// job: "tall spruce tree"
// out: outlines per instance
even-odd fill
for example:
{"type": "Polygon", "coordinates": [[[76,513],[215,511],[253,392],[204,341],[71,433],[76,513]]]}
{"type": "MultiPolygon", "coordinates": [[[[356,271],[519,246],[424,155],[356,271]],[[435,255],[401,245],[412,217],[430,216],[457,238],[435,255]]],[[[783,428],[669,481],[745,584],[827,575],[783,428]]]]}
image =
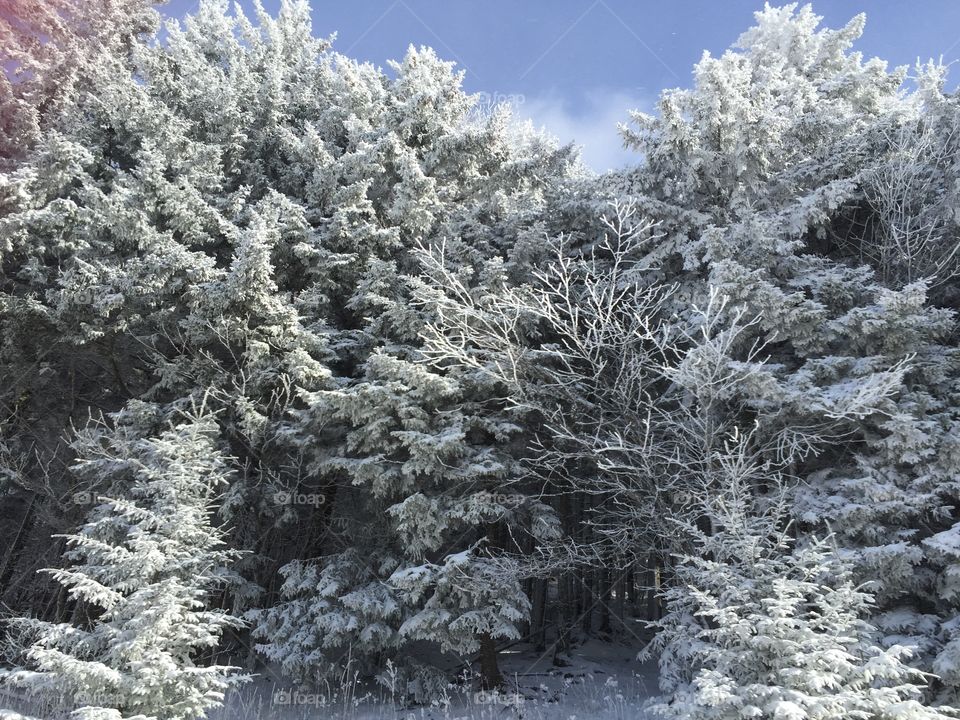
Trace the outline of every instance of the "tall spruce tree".
{"type": "MultiPolygon", "coordinates": [[[[72,397],[77,391],[48,385],[77,375],[88,396],[114,407],[129,398],[150,398],[167,417],[197,388],[207,388],[237,470],[220,512],[243,530],[234,541],[252,552],[239,566],[252,582],[240,591],[271,606],[279,583],[276,569],[294,561],[339,568],[340,526],[349,527],[351,552],[386,559],[370,573],[376,585],[400,568],[438,563],[486,538],[476,572],[487,573],[487,561],[510,550],[504,527],[529,525],[527,506],[492,492],[515,479],[507,439],[518,432],[485,385],[418,366],[420,311],[410,305],[410,286],[420,272],[413,250],[449,238],[459,240],[464,265],[498,254],[510,273],[522,274],[523,253],[511,254],[520,237],[529,242],[552,186],[581,172],[574,153],[512,123],[505,109],[482,115],[460,85],[462,77],[428,50],[411,48],[392,76],[339,55],[312,34],[306,2],[284,2],[276,19],[259,10],[254,21],[212,0],[181,24],[171,23],[163,41],[133,45],[133,72],[109,74],[70,103],[61,132],[43,134],[25,165],[5,177],[4,212],[5,355],[11,367],[40,358],[48,366],[46,396],[72,397]],[[416,529],[419,516],[430,517],[440,538],[416,529]],[[310,497],[309,504],[289,504],[289,497],[310,497]]],[[[69,401],[47,432],[55,436],[84,405],[69,401]]],[[[407,593],[402,613],[418,613],[431,595],[407,593]]],[[[522,607],[517,581],[505,576],[510,607],[522,607]]],[[[491,620],[486,630],[499,635],[506,626],[491,620]]],[[[338,597],[359,589],[341,582],[338,597]]]]}
{"type": "Polygon", "coordinates": [[[154,437],[141,438],[125,430],[126,418],[116,417],[118,428],[103,425],[90,427],[77,442],[80,456],[75,472],[108,477],[117,495],[99,498],[86,523],[74,534],[67,536],[66,567],[48,571],[76,604],[73,623],[55,623],[32,618],[13,621],[18,635],[31,641],[25,649],[26,668],[3,672],[2,681],[42,697],[56,710],[89,720],[136,718],[179,720],[199,717],[222,701],[225,690],[238,680],[233,667],[196,662],[198,654],[216,650],[224,630],[241,627],[241,622],[224,611],[209,608],[211,597],[237,553],[227,549],[223,534],[213,524],[214,502],[229,481],[229,465],[217,445],[217,422],[202,408],[154,437]]]}
{"type": "MultiPolygon", "coordinates": [[[[958,497],[955,444],[957,359],[953,312],[932,302],[927,290],[933,280],[888,283],[882,266],[867,264],[892,230],[873,186],[890,162],[891,129],[916,123],[918,108],[949,106],[938,94],[937,68],[927,70],[915,96],[899,92],[905,69],[889,73],[879,59],[866,62],[850,48],[864,26],[860,16],[841,30],[817,30],[819,19],[809,7],[789,6],[757,12],[757,25],[718,59],[706,55],[696,67],[694,88],[664,93],[658,118],[637,114],[625,138],[645,156],[642,165],[609,182],[664,218],[665,241],[651,255],[678,285],[676,312],[681,320],[689,315],[689,303],[715,289],[758,318],[756,337],[770,355],[764,382],[742,387],[750,396],[734,421],[743,427],[759,420],[767,455],[798,481],[792,509],[803,531],[835,532],[859,579],[875,581],[876,609],[872,618],[889,642],[914,646],[920,668],[940,674],[951,696],[956,686],[953,640],[957,610],[950,587],[954,506],[958,497]]],[[[931,202],[918,197],[921,210],[931,202]]]]}
{"type": "Polygon", "coordinates": [[[23,158],[25,152],[44,130],[57,127],[62,119],[61,113],[74,94],[90,87],[96,74],[123,71],[125,55],[136,38],[155,31],[159,23],[159,15],[153,8],[164,0],[109,0],[93,3],[76,0],[3,0],[0,9],[0,167],[10,167],[23,158]]]}
{"type": "Polygon", "coordinates": [[[749,717],[782,720],[826,720],[843,717],[885,720],[900,718],[943,720],[957,715],[948,708],[935,709],[923,704],[924,674],[904,663],[912,651],[904,646],[882,647],[878,630],[867,621],[874,604],[868,589],[856,584],[848,561],[830,543],[812,538],[799,547],[790,536],[782,495],[756,497],[756,482],[772,482],[768,469],[752,457],[749,438],[734,437],[716,455],[724,477],[703,504],[703,513],[709,520],[710,533],[688,526],[683,533],[697,537],[692,554],[682,556],[675,570],[676,582],[666,590],[667,614],[656,623],[657,639],[642,655],[659,652],[660,685],[666,694],[649,702],[656,717],[724,720],[749,717]]]}

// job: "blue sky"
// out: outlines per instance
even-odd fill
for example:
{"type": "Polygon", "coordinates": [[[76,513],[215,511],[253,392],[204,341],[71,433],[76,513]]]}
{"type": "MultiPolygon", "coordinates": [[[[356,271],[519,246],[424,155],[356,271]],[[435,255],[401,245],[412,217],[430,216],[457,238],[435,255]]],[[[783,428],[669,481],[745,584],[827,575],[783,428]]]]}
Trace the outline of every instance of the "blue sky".
{"type": "MultiPolygon", "coordinates": [[[[565,141],[574,140],[583,146],[585,160],[598,171],[626,162],[630,156],[621,148],[615,125],[633,108],[650,110],[661,89],[689,85],[692,67],[705,49],[718,55],[752,24],[752,13],[763,6],[762,0],[642,0],[311,0],[315,31],[319,36],[337,32],[336,49],[353,57],[383,65],[389,59],[400,58],[409,44],[428,45],[466,71],[465,86],[468,91],[489,93],[491,98],[514,100],[519,115],[529,117],[565,141]]],[[[942,56],[946,62],[960,60],[960,0],[829,0],[812,3],[826,26],[838,27],[862,10],[868,14],[867,30],[857,47],[867,56],[878,56],[898,65],[942,56]]],[[[196,0],[170,0],[164,13],[179,17],[196,7],[196,0]]],[[[265,8],[274,12],[280,0],[264,0],[265,8]]]]}

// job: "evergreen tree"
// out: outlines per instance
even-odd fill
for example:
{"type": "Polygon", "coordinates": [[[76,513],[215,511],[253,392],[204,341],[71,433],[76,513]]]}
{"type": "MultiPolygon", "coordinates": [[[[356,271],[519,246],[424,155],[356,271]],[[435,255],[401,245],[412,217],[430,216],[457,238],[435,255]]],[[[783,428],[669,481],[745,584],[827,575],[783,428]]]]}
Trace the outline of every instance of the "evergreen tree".
{"type": "Polygon", "coordinates": [[[24,651],[28,667],[3,673],[3,681],[49,699],[72,717],[99,720],[130,718],[182,719],[199,717],[222,701],[224,691],[238,680],[230,666],[196,664],[197,654],[215,650],[225,629],[240,627],[240,621],[223,611],[208,608],[211,595],[236,553],[227,549],[221,532],[212,524],[213,502],[229,478],[228,464],[216,445],[217,423],[202,408],[153,438],[130,438],[105,425],[90,427],[78,442],[81,458],[76,467],[77,473],[107,475],[123,495],[102,498],[78,533],[68,536],[67,567],[48,571],[78,605],[74,623],[54,623],[32,619],[15,620],[16,630],[32,642],[24,651]]]}
{"type": "Polygon", "coordinates": [[[153,7],[160,3],[149,0],[110,0],[94,3],[77,0],[5,0],[0,6],[0,61],[4,70],[0,74],[0,168],[22,159],[25,151],[45,129],[58,126],[61,120],[60,114],[74,92],[90,84],[93,75],[106,71],[123,71],[123,56],[136,36],[155,31],[159,18],[153,7]]]}
{"type": "MultiPolygon", "coordinates": [[[[11,367],[43,357],[53,384],[77,367],[86,391],[110,405],[132,398],[151,399],[167,418],[198,388],[208,388],[237,470],[220,512],[242,529],[234,542],[253,551],[239,566],[252,580],[242,591],[245,603],[264,590],[263,605],[273,603],[279,566],[318,559],[336,569],[339,525],[347,524],[362,558],[385,557],[372,576],[382,583],[399,567],[441,562],[510,524],[525,525],[542,504],[498,500],[495,491],[514,480],[513,449],[496,446],[519,432],[483,384],[419,366],[421,312],[410,304],[410,288],[420,273],[415,248],[458,237],[465,265],[499,254],[512,274],[523,274],[523,255],[511,259],[512,247],[529,238],[555,181],[580,174],[575,154],[513,124],[505,110],[481,116],[453,68],[428,50],[411,48],[392,76],[339,55],[312,33],[307,3],[285,1],[274,19],[259,9],[254,20],[211,0],[181,24],[170,23],[164,42],[133,44],[133,73],[103,76],[93,91],[73,98],[63,132],[43,134],[26,165],[4,178],[5,276],[5,356],[11,367]],[[438,537],[430,537],[413,522],[427,512],[438,537]],[[309,505],[277,501],[291,496],[314,498],[309,505]]],[[[82,406],[65,401],[60,418],[44,413],[61,430],[82,406]]],[[[488,538],[490,556],[507,551],[502,538],[488,538]]],[[[71,397],[75,390],[46,388],[43,397],[71,397]]],[[[344,597],[358,588],[340,584],[344,597]]]]}
{"type": "MultiPolygon", "coordinates": [[[[649,255],[679,287],[673,298],[681,324],[713,289],[758,320],[752,334],[770,356],[760,382],[742,384],[745,401],[726,411],[728,422],[745,427],[758,420],[767,459],[798,480],[792,510],[803,532],[835,533],[859,581],[876,581],[874,622],[887,643],[915,647],[917,667],[941,675],[950,699],[956,680],[951,643],[957,610],[950,590],[952,508],[958,495],[955,455],[957,358],[953,312],[936,304],[928,289],[937,278],[905,284],[873,260],[896,222],[876,199],[876,184],[889,166],[891,128],[912,127],[920,108],[938,108],[931,118],[942,117],[950,103],[938,98],[937,69],[928,69],[914,96],[898,92],[905,70],[888,73],[880,60],[866,61],[850,47],[864,26],[860,17],[841,30],[817,30],[818,19],[809,7],[790,6],[757,12],[757,24],[720,58],[705,57],[696,67],[694,89],[664,93],[658,118],[636,115],[638,126],[626,135],[647,161],[621,177],[617,186],[664,220],[665,241],[649,255]]],[[[931,263],[947,261],[935,248],[949,245],[949,225],[938,221],[931,263]]],[[[920,186],[917,198],[921,225],[937,207],[920,186]]],[[[899,227],[915,227],[901,217],[899,227]]]]}
{"type": "Polygon", "coordinates": [[[950,708],[931,709],[921,702],[925,676],[905,663],[911,651],[900,645],[884,648],[868,618],[874,607],[868,589],[855,584],[849,563],[824,541],[813,539],[798,547],[783,528],[783,506],[758,505],[751,488],[753,471],[743,445],[729,448],[722,460],[727,476],[724,487],[713,495],[704,509],[713,529],[709,534],[686,528],[698,537],[692,554],[681,557],[675,569],[675,583],[666,591],[667,615],[656,624],[659,635],[645,654],[659,650],[660,684],[666,696],[650,701],[651,709],[658,717],[699,719],[768,718],[779,720],[828,720],[851,717],[873,720],[907,718],[938,720],[957,716],[950,708]]]}

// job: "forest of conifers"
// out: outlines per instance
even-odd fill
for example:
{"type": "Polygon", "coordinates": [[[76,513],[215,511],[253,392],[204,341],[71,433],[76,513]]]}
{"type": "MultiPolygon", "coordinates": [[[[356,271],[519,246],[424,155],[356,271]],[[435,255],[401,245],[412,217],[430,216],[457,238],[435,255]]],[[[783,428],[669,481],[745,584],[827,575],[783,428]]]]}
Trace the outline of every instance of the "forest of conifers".
{"type": "Polygon", "coordinates": [[[402,688],[402,704],[423,708],[459,680],[477,691],[508,687],[502,651],[519,643],[558,667],[573,667],[578,645],[634,640],[659,667],[659,693],[646,708],[658,718],[932,720],[955,716],[960,687],[960,107],[940,63],[896,69],[854,51],[865,18],[825,30],[810,7],[765,8],[729,51],[696,64],[690,88],[664,91],[652,115],[623,109],[622,138],[635,160],[623,170],[594,174],[571,147],[462,91],[459,71],[424,47],[383,69],[350,59],[312,31],[307,3],[284,0],[278,15],[244,13],[207,0],[187,19],[166,23],[148,0],[48,0],[0,7],[0,416],[0,688],[47,699],[48,718],[184,720],[212,711],[246,674],[269,672],[304,688],[325,688],[345,677],[402,688]]]}

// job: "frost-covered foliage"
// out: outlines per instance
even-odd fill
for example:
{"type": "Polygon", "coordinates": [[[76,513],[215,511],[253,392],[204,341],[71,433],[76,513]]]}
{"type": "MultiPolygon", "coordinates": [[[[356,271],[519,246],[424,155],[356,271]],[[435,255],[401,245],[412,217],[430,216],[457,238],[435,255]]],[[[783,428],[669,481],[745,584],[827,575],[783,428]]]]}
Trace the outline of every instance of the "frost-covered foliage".
{"type": "Polygon", "coordinates": [[[951,127],[955,100],[943,96],[937,68],[925,69],[915,94],[899,92],[904,70],[888,73],[879,61],[866,62],[849,48],[862,29],[862,17],[840,31],[816,30],[818,19],[809,8],[786,7],[758,12],[757,26],[741,36],[736,49],[697,64],[693,89],[665,93],[658,117],[636,116],[637,126],[626,135],[647,161],[610,183],[662,219],[666,239],[651,255],[679,287],[673,297],[678,318],[690,317],[690,307],[717,290],[757,320],[752,332],[767,359],[763,372],[737,389],[746,401],[720,411],[740,427],[759,423],[758,443],[769,461],[797,480],[791,510],[804,532],[833,533],[858,580],[875,581],[876,608],[871,618],[887,643],[913,646],[917,667],[937,674],[951,694],[957,682],[953,645],[958,607],[951,589],[955,505],[960,497],[956,445],[958,429],[957,360],[950,249],[956,244],[952,215],[938,202],[952,191],[952,162],[936,159],[951,154],[949,132],[939,136],[927,170],[894,166],[912,155],[901,144],[930,142],[925,126],[951,127]],[[915,252],[913,269],[890,255],[906,232],[915,252]]]}
{"type": "Polygon", "coordinates": [[[222,534],[211,523],[214,500],[228,482],[228,465],[216,445],[216,424],[203,408],[153,438],[133,439],[125,432],[126,418],[116,417],[116,427],[91,427],[78,442],[81,456],[76,472],[106,476],[123,495],[99,498],[86,523],[74,534],[67,536],[66,567],[48,571],[77,604],[74,622],[57,623],[25,618],[14,622],[14,631],[31,644],[23,648],[27,667],[0,675],[4,683],[53,698],[71,717],[89,720],[120,720],[128,718],[179,720],[198,717],[221,701],[225,690],[239,679],[230,666],[195,664],[197,655],[216,648],[225,629],[240,627],[240,621],[223,611],[209,608],[212,594],[236,553],[227,548],[222,534]]]}
{"type": "Polygon", "coordinates": [[[3,70],[0,74],[0,168],[23,155],[28,146],[37,139],[43,130],[59,125],[63,108],[74,93],[89,89],[95,74],[124,71],[124,53],[136,36],[152,32],[158,25],[159,16],[153,7],[161,3],[149,0],[5,0],[0,5],[0,60],[3,70]]]}
{"type": "Polygon", "coordinates": [[[850,141],[861,142],[859,135],[875,120],[897,107],[903,70],[888,73],[886,63],[876,58],[864,63],[860,54],[849,50],[864,28],[865,16],[860,14],[841,30],[818,29],[820,19],[809,6],[787,5],[781,8],[768,7],[756,14],[757,24],[741,36],[734,47],[716,59],[707,52],[694,69],[694,88],[666,91],[658,104],[658,116],[633,113],[634,127],[625,128],[626,141],[649,154],[637,174],[647,188],[673,203],[702,210],[723,208],[739,214],[794,199],[799,192],[815,190],[824,183],[823,172],[844,172],[844,161],[852,160],[850,141]]]}
{"type": "Polygon", "coordinates": [[[955,240],[957,232],[956,195],[960,186],[956,164],[959,114],[955,98],[944,93],[946,67],[931,63],[918,67],[914,81],[919,89],[909,97],[905,112],[895,115],[888,124],[879,128],[875,136],[880,149],[876,160],[863,175],[863,196],[874,213],[863,233],[854,233],[850,240],[854,249],[876,269],[881,280],[887,285],[904,285],[924,278],[934,290],[936,300],[956,305],[956,280],[960,267],[960,257],[955,240]]]}
{"type": "MultiPolygon", "coordinates": [[[[149,397],[166,417],[199,387],[208,392],[237,471],[220,514],[237,525],[236,543],[253,552],[239,565],[250,582],[242,591],[244,603],[265,592],[265,624],[288,606],[271,607],[274,589],[305,596],[318,634],[267,632],[274,649],[290,661],[321,649],[351,649],[358,657],[423,639],[405,620],[419,613],[440,590],[398,593],[383,586],[394,573],[466,551],[478,578],[503,567],[504,612],[479,621],[490,588],[450,613],[464,613],[455,646],[472,648],[476,632],[513,637],[522,614],[511,542],[529,526],[530,507],[513,484],[522,433],[487,380],[425,367],[417,362],[422,314],[408,299],[419,266],[413,250],[457,237],[459,262],[470,266],[494,256],[502,258],[502,274],[522,274],[524,248],[555,185],[581,173],[574,153],[512,123],[505,110],[482,116],[460,86],[461,76],[429,50],[411,48],[390,74],[343,57],[312,35],[306,3],[283,2],[278,16],[229,14],[226,2],[207,2],[181,25],[172,22],[162,42],[132,46],[133,74],[101,77],[91,92],[73,98],[59,130],[42,136],[29,160],[4,177],[4,214],[5,359],[12,369],[39,359],[53,370],[42,379],[43,397],[71,397],[53,390],[67,367],[82,366],[88,391],[108,401],[149,397]],[[306,563],[333,584],[310,588],[294,580],[306,563]],[[351,552],[365,567],[339,574],[351,552]],[[277,571],[289,562],[288,584],[276,589],[277,571]],[[339,623],[354,610],[364,622],[339,623]]],[[[71,400],[58,413],[76,412],[71,400]]]]}
{"type": "Polygon", "coordinates": [[[759,381],[756,376],[763,372],[759,348],[751,347],[753,322],[714,291],[703,308],[694,308],[695,333],[673,325],[666,310],[677,288],[662,283],[660,269],[645,262],[645,256],[661,239],[655,224],[637,217],[635,206],[613,204],[601,219],[601,236],[586,246],[571,245],[564,237],[547,242],[553,251],[522,285],[502,288],[495,294],[471,286],[470,280],[449,265],[443,252],[425,252],[424,264],[431,281],[418,289],[421,301],[434,310],[434,319],[425,330],[428,357],[435,363],[455,362],[496,379],[510,390],[510,399],[519,410],[536,411],[540,425],[538,453],[525,466],[545,488],[556,484],[563,494],[586,493],[601,507],[589,519],[598,536],[590,552],[635,559],[652,546],[669,546],[676,527],[670,516],[684,516],[688,498],[709,491],[712,481],[710,450],[726,432],[743,387],[759,381]]]}
{"type": "Polygon", "coordinates": [[[393,672],[418,702],[446,686],[441,668],[478,662],[484,688],[501,684],[497,644],[528,638],[558,662],[578,638],[630,628],[646,592],[648,620],[661,618],[654,590],[663,590],[664,714],[712,717],[938,717],[922,703],[957,703],[960,685],[960,402],[957,104],[938,65],[893,70],[852,50],[865,20],[829,31],[809,7],[764,8],[733,49],[696,64],[692,87],[664,92],[656,115],[635,114],[623,137],[640,155],[636,167],[597,178],[584,173],[575,152],[515,123],[506,109],[483,112],[455,69],[427,48],[412,48],[386,71],[346,58],[313,32],[306,1],[283,0],[275,18],[256,5],[251,18],[215,0],[151,36],[149,3],[58,1],[20,19],[0,2],[6,153],[0,177],[0,372],[11,379],[0,392],[0,528],[12,538],[0,564],[0,600],[33,620],[32,671],[15,675],[71,696],[94,689],[142,699],[105,710],[172,718],[201,713],[228,681],[213,648],[233,621],[195,604],[210,599],[213,567],[225,584],[216,604],[247,616],[258,653],[295,682],[323,684],[349,665],[371,678],[393,672]],[[188,476],[196,482],[162,507],[182,514],[183,533],[152,540],[160,488],[188,476]],[[68,545],[71,567],[31,580],[30,563],[77,523],[68,545]],[[749,426],[749,478],[731,498],[729,442],[749,426]],[[170,672],[145,679],[124,653],[128,640],[170,672]],[[781,491],[793,539],[765,513],[781,491]],[[215,517],[198,477],[223,479],[215,517]],[[184,688],[180,716],[159,709],[173,687],[184,688]],[[155,625],[183,616],[176,649],[155,625]],[[111,426],[86,425],[91,412],[119,412],[111,426]],[[88,517],[76,497],[111,497],[88,517]],[[182,420],[202,395],[208,412],[182,420]]]}
{"type": "Polygon", "coordinates": [[[882,647],[877,630],[867,620],[874,604],[869,590],[856,584],[848,564],[829,543],[813,538],[800,547],[788,536],[781,505],[760,506],[750,485],[757,479],[743,443],[734,442],[719,458],[727,478],[702,510],[713,528],[710,534],[699,532],[693,554],[678,559],[675,584],[666,591],[668,614],[660,621],[655,645],[644,652],[659,651],[660,683],[665,695],[649,704],[655,716],[669,718],[732,720],[739,718],[771,718],[777,720],[830,720],[838,718],[941,720],[956,716],[952,711],[931,709],[922,703],[923,674],[904,663],[912,652],[904,646],[882,647]]]}

